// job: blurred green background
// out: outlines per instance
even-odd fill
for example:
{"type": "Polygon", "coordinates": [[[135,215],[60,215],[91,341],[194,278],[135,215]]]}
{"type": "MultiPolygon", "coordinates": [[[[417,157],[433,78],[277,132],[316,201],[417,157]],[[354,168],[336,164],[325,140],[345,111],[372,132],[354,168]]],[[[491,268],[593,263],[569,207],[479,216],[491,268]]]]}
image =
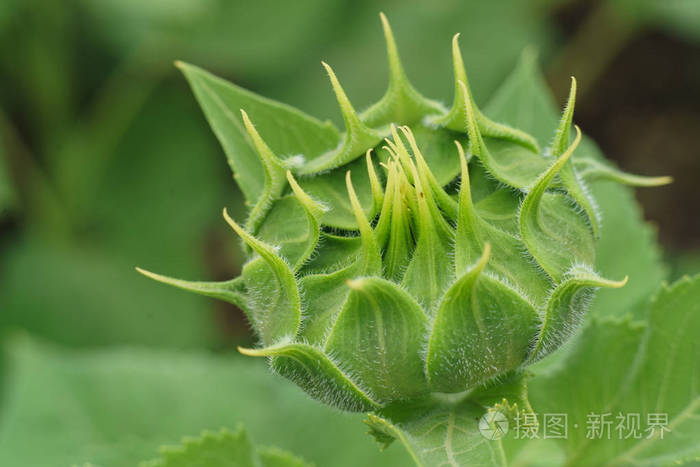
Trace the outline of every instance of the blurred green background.
{"type": "MultiPolygon", "coordinates": [[[[700,221],[697,184],[700,167],[697,133],[700,126],[700,1],[685,0],[399,1],[300,0],[295,2],[202,0],[5,0],[0,3],[0,322],[5,357],[1,374],[0,465],[61,465],[89,461],[106,465],[127,465],[155,455],[157,445],[244,420],[258,443],[283,445],[324,466],[339,448],[376,463],[378,453],[356,417],[335,417],[281,380],[265,375],[264,362],[241,360],[232,350],[252,340],[241,313],[233,307],[155,284],[135,273],[134,265],[182,278],[228,279],[237,274],[242,259],[237,240],[219,216],[223,205],[242,219],[245,210],[223,154],[185,82],[171,62],[176,59],[194,63],[255,92],[298,107],[321,118],[342,121],[320,60],[331,63],[357,109],[364,108],[384,94],[387,72],[378,11],[383,10],[391,21],[409,77],[426,96],[452,101],[450,38],[458,31],[477,102],[484,103],[511,70],[524,47],[535,47],[553,92],[562,103],[572,74],[578,78],[580,89],[575,121],[626,171],[648,175],[673,175],[675,184],[652,190],[636,190],[647,219],[657,226],[673,277],[700,267],[700,221]],[[312,429],[297,429],[299,413],[307,417],[309,424],[329,424],[321,443],[311,443],[312,429]],[[26,453],[37,438],[54,440],[45,452],[26,453]],[[271,397],[277,415],[263,411],[271,397]],[[340,441],[351,435],[357,444],[340,441]]],[[[406,462],[395,445],[382,459],[383,465],[406,462]]]]}

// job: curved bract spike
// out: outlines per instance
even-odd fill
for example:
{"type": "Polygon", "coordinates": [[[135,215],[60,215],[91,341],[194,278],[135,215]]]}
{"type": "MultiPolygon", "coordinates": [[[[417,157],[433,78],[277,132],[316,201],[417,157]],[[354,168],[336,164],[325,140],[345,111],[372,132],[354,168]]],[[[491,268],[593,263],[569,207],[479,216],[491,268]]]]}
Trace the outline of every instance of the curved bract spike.
{"type": "Polygon", "coordinates": [[[411,124],[419,121],[426,115],[445,112],[443,108],[438,102],[425,98],[415,89],[409,81],[402,66],[394,36],[386,16],[380,12],[381,20],[387,47],[387,55],[389,66],[389,85],[384,97],[361,114],[362,120],[370,127],[379,127],[392,122],[411,124]]]}
{"type": "Polygon", "coordinates": [[[468,166],[463,148],[459,142],[455,141],[459,155],[461,167],[461,179],[459,195],[458,214],[455,249],[455,259],[456,275],[462,275],[471,257],[470,251],[469,239],[477,238],[476,233],[478,226],[478,218],[472,200],[468,166]]]}
{"type": "Polygon", "coordinates": [[[362,269],[369,274],[381,274],[381,255],[379,247],[373,231],[363,211],[352,184],[351,173],[349,170],[346,174],[346,184],[349,197],[359,228],[362,246],[362,260],[365,265],[362,269]]]}
{"type": "Polygon", "coordinates": [[[548,300],[543,320],[536,341],[529,358],[529,362],[537,361],[557,349],[572,336],[583,320],[583,315],[596,288],[621,288],[627,283],[627,277],[620,281],[613,281],[601,278],[586,267],[574,266],[565,274],[564,279],[551,293],[548,300]]]}
{"type": "Polygon", "coordinates": [[[428,320],[415,300],[395,283],[382,278],[372,277],[346,281],[350,291],[346,302],[327,338],[324,351],[342,361],[350,373],[357,376],[379,402],[386,403],[397,400],[416,398],[428,392],[421,355],[423,339],[428,328],[428,320]]]}
{"type": "Polygon", "coordinates": [[[531,343],[537,329],[537,314],[533,306],[512,289],[483,273],[488,263],[491,252],[490,244],[485,242],[482,254],[478,261],[455,281],[445,294],[440,303],[429,339],[426,358],[426,371],[431,389],[440,392],[461,392],[474,387],[493,377],[518,368],[527,358],[531,343]]]}
{"type": "Polygon", "coordinates": [[[241,277],[226,281],[217,282],[195,281],[190,281],[173,278],[155,273],[136,267],[135,269],[141,274],[151,279],[177,288],[205,296],[222,300],[235,305],[242,309],[248,316],[249,320],[251,319],[247,310],[244,287],[243,282],[241,277]]]}
{"type": "Polygon", "coordinates": [[[551,154],[556,158],[565,152],[569,145],[569,136],[573,118],[576,99],[577,81],[572,75],[569,95],[558,126],[550,150],[551,154]]]}
{"type": "Polygon", "coordinates": [[[387,145],[386,149],[398,162],[409,182],[415,185],[415,178],[416,172],[421,177],[422,183],[426,190],[424,194],[427,198],[431,213],[437,217],[443,217],[438,215],[438,206],[443,209],[450,219],[456,218],[457,208],[456,202],[443,190],[430,169],[418,147],[416,140],[411,130],[406,125],[398,128],[409,143],[417,165],[416,167],[395,125],[391,124],[391,128],[392,140],[386,138],[387,145]],[[433,194],[437,200],[433,201],[433,194]]]}
{"type": "Polygon", "coordinates": [[[366,161],[373,202],[373,212],[379,213],[383,204],[384,192],[380,181],[377,175],[371,156],[372,149],[368,149],[366,153],[366,161]]]}
{"type": "Polygon", "coordinates": [[[457,202],[452,199],[444,190],[438,182],[426,162],[417,144],[415,137],[409,127],[401,125],[400,129],[409,143],[417,164],[417,169],[425,179],[425,183],[429,186],[436,199],[437,204],[450,219],[454,220],[457,216],[457,202]]]}
{"type": "Polygon", "coordinates": [[[588,158],[584,159],[577,159],[574,164],[580,177],[587,181],[592,182],[599,180],[607,180],[630,186],[639,187],[651,187],[662,186],[673,182],[673,178],[669,176],[650,177],[626,173],[614,167],[602,163],[594,159],[588,158]]]}
{"type": "Polygon", "coordinates": [[[387,174],[387,180],[384,192],[383,200],[381,208],[379,212],[379,218],[375,227],[374,232],[380,249],[383,250],[386,244],[389,239],[392,214],[392,208],[394,196],[394,188],[397,177],[394,166],[395,162],[390,159],[386,164],[381,164],[386,168],[387,174]]]}
{"type": "MultiPolygon", "coordinates": [[[[418,224],[419,211],[418,202],[418,196],[417,191],[414,186],[408,178],[411,173],[407,174],[401,165],[402,164],[395,164],[397,176],[397,184],[396,191],[397,195],[402,201],[405,206],[411,230],[414,234],[417,238],[419,229],[418,224]]],[[[410,164],[409,166],[409,173],[410,171],[410,164]]]]}
{"type": "Polygon", "coordinates": [[[535,304],[540,304],[551,286],[549,280],[534,266],[531,258],[522,251],[522,243],[518,238],[495,227],[489,222],[483,219],[476,209],[472,201],[469,171],[463,148],[459,143],[455,142],[459,151],[462,172],[459,196],[459,207],[454,247],[455,269],[457,277],[461,276],[476,259],[487,243],[493,245],[493,253],[488,264],[489,273],[494,273],[500,278],[513,286],[517,286],[518,290],[526,290],[528,296],[523,298],[535,304]]]}
{"type": "Polygon", "coordinates": [[[593,264],[594,248],[587,224],[580,214],[572,207],[570,201],[562,195],[552,195],[546,197],[545,191],[561,168],[569,159],[581,140],[581,130],[576,126],[577,134],[576,138],[566,151],[540,176],[523,201],[519,215],[519,227],[522,240],[530,253],[538,263],[555,281],[559,282],[571,264],[593,264]]]}
{"type": "Polygon", "coordinates": [[[410,261],[414,246],[414,241],[411,231],[411,224],[410,213],[406,201],[406,194],[402,193],[402,186],[408,187],[407,183],[402,184],[399,181],[398,167],[393,164],[391,168],[394,173],[394,177],[395,181],[392,185],[393,192],[392,197],[392,203],[389,208],[391,212],[391,219],[389,229],[389,239],[383,255],[386,276],[397,281],[401,279],[410,261]]]}
{"type": "Polygon", "coordinates": [[[443,216],[434,197],[426,174],[418,169],[412,160],[410,163],[410,170],[413,177],[418,209],[417,216],[419,233],[429,225],[439,232],[444,232],[449,235],[451,228],[443,216]]]}
{"type": "Polygon", "coordinates": [[[308,161],[296,170],[298,174],[311,174],[333,169],[352,161],[357,158],[369,148],[376,146],[384,136],[378,131],[367,127],[360,119],[341,86],[335,74],[330,66],[324,62],[322,63],[328,74],[340,108],[346,127],[346,132],[343,141],[337,148],[308,161]]]}
{"type": "Polygon", "coordinates": [[[300,187],[290,170],[287,170],[286,174],[286,178],[296,198],[309,212],[317,221],[328,209],[325,205],[320,202],[313,199],[300,187]]]}
{"type": "Polygon", "coordinates": [[[259,225],[270,208],[272,201],[281,195],[285,184],[284,174],[285,170],[281,162],[275,155],[261,137],[250,120],[244,109],[240,110],[244,126],[261,161],[263,166],[264,180],[262,193],[253,207],[250,212],[246,224],[246,229],[252,232],[256,232],[259,225]]]}
{"type": "MultiPolygon", "coordinates": [[[[585,183],[576,172],[574,165],[573,160],[569,160],[562,167],[559,172],[559,177],[564,187],[577,204],[584,210],[590,223],[592,231],[595,237],[599,236],[600,214],[594,201],[590,195],[588,188],[585,183]]],[[[577,83],[575,78],[572,76],[569,96],[565,107],[550,150],[551,156],[558,157],[564,153],[569,145],[569,138],[570,128],[572,124],[575,104],[577,83]]]]}
{"type": "Polygon", "coordinates": [[[466,105],[467,98],[473,107],[476,122],[483,136],[505,139],[529,149],[535,153],[539,153],[539,147],[534,137],[523,131],[493,121],[485,116],[479,109],[475,102],[471,93],[459,43],[459,33],[453,37],[452,43],[455,89],[455,96],[453,106],[446,115],[432,119],[434,123],[454,131],[464,132],[467,128],[466,105]],[[462,87],[459,82],[464,83],[462,87]]]}
{"type": "Polygon", "coordinates": [[[424,309],[432,312],[437,302],[454,278],[454,269],[450,266],[452,246],[454,239],[454,233],[452,228],[443,217],[433,198],[431,191],[417,170],[412,160],[410,166],[414,182],[417,212],[413,215],[417,237],[416,246],[401,283],[415,296],[422,299],[424,309]]]}
{"type": "Polygon", "coordinates": [[[470,96],[465,84],[459,80],[458,85],[463,91],[463,99],[466,118],[466,125],[471,147],[472,154],[479,159],[484,167],[496,180],[514,188],[523,189],[529,185],[542,171],[547,165],[546,161],[537,154],[506,142],[506,144],[521,150],[514,151],[507,147],[501,151],[498,158],[490,152],[485,143],[477,119],[477,111],[470,96]]]}
{"type": "Polygon", "coordinates": [[[255,349],[238,348],[239,352],[247,356],[260,357],[271,357],[271,367],[281,375],[293,381],[312,397],[325,403],[346,411],[357,412],[375,410],[381,407],[368,392],[359,387],[357,383],[324,353],[315,347],[301,343],[291,343],[255,349]]]}
{"type": "Polygon", "coordinates": [[[397,130],[396,124],[390,124],[391,139],[385,137],[386,147],[390,154],[400,165],[409,182],[414,183],[411,170],[410,171],[411,158],[397,130]]]}
{"type": "Polygon", "coordinates": [[[303,190],[298,184],[288,169],[286,176],[294,195],[306,212],[310,229],[309,239],[304,250],[297,259],[294,265],[294,271],[298,271],[305,262],[310,258],[317,246],[320,235],[320,218],[327,209],[325,206],[314,200],[307,194],[303,190]]]}
{"type": "Polygon", "coordinates": [[[260,259],[247,263],[242,274],[245,286],[249,293],[250,309],[256,310],[256,314],[252,317],[252,323],[265,345],[269,345],[281,339],[296,336],[301,322],[301,305],[299,293],[294,275],[287,263],[278,256],[272,247],[262,242],[248,233],[232,219],[224,208],[223,215],[226,221],[239,236],[259,255],[260,259]]]}

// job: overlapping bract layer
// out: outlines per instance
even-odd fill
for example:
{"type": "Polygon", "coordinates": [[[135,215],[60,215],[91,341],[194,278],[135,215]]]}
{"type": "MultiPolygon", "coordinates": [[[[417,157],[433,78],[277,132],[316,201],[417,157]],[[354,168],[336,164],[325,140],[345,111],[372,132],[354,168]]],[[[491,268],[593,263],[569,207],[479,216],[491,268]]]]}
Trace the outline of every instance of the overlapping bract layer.
{"type": "Polygon", "coordinates": [[[385,96],[361,115],[356,113],[331,68],[325,64],[346,125],[344,134],[297,111],[252,95],[189,65],[181,65],[223,146],[252,209],[244,228],[223,214],[248,247],[251,255],[240,277],[224,283],[193,283],[145,273],[163,282],[235,303],[246,313],[263,347],[240,350],[248,355],[269,357],[273,368],[322,401],[347,410],[375,410],[392,403],[423,398],[434,392],[460,393],[521,368],[558,348],[576,330],[594,288],[625,285],[598,277],[593,271],[599,219],[585,179],[603,176],[623,182],[656,185],[668,180],[626,176],[597,161],[572,157],[582,137],[577,127],[574,139],[570,136],[575,96],[575,82],[551,147],[542,152],[536,139],[522,131],[491,121],[478,109],[469,89],[456,35],[453,42],[455,99],[451,110],[420,95],[406,79],[389,25],[382,15],[390,63],[390,86],[385,96]]]}

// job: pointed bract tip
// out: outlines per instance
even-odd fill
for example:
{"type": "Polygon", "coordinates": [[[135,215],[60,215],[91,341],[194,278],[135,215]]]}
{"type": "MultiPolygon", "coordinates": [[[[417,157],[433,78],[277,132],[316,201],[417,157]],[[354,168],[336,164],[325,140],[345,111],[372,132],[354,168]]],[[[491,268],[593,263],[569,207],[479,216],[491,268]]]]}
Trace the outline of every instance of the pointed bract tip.
{"type": "Polygon", "coordinates": [[[387,17],[386,17],[385,13],[380,11],[379,14],[380,19],[384,27],[388,27],[389,26],[387,17]]]}
{"type": "Polygon", "coordinates": [[[237,224],[229,215],[225,206],[222,211],[222,214],[226,222],[240,235],[243,231],[242,227],[237,224]]]}
{"type": "MultiPolygon", "coordinates": [[[[576,137],[572,143],[562,155],[555,164],[560,166],[570,158],[575,150],[578,146],[580,142],[582,137],[582,133],[580,128],[578,125],[574,125],[576,132],[576,137]]],[[[559,170],[557,167],[557,171],[559,170]]]]}
{"type": "Polygon", "coordinates": [[[331,86],[340,107],[341,113],[349,132],[353,127],[356,131],[364,128],[364,126],[351,103],[337,77],[333,70],[326,62],[322,61],[322,63],[328,74],[331,84],[331,86]]]}
{"type": "Polygon", "coordinates": [[[629,279],[629,276],[625,276],[621,281],[611,281],[610,285],[609,286],[613,288],[620,288],[626,285],[629,279]]]}
{"type": "Polygon", "coordinates": [[[290,185],[295,193],[299,190],[301,191],[301,189],[294,177],[291,171],[288,169],[286,172],[286,177],[290,185]]]}
{"type": "Polygon", "coordinates": [[[186,65],[183,61],[177,60],[176,59],[173,63],[175,67],[181,70],[184,70],[186,66],[186,65]]]}
{"type": "Polygon", "coordinates": [[[572,75],[571,79],[569,95],[569,99],[570,101],[574,99],[575,99],[576,94],[577,90],[577,83],[576,79],[572,75]]]}
{"type": "Polygon", "coordinates": [[[286,177],[288,181],[291,185],[298,185],[291,171],[292,170],[287,169],[286,173],[286,177]]]}
{"type": "Polygon", "coordinates": [[[385,14],[380,12],[380,17],[385,38],[390,49],[395,49],[395,42],[390,24],[385,14]]]}
{"type": "Polygon", "coordinates": [[[455,77],[458,81],[466,79],[466,70],[465,70],[462,56],[459,41],[460,33],[458,33],[453,36],[452,41],[452,54],[454,70],[455,77]]]}
{"type": "Polygon", "coordinates": [[[349,169],[346,173],[346,186],[353,210],[355,212],[356,218],[362,211],[361,206],[356,194],[352,181],[351,175],[351,171],[349,169]]]}
{"type": "Polygon", "coordinates": [[[254,357],[263,357],[267,355],[259,350],[241,347],[242,346],[237,346],[237,348],[238,352],[244,355],[254,357]]]}
{"type": "Polygon", "coordinates": [[[454,142],[457,148],[460,159],[464,159],[466,162],[466,155],[464,149],[462,145],[458,140],[454,140],[454,142]]]}
{"type": "Polygon", "coordinates": [[[573,145],[578,145],[582,137],[582,132],[579,126],[575,124],[574,123],[574,127],[575,129],[577,134],[575,139],[573,145]]]}
{"type": "Polygon", "coordinates": [[[146,277],[155,281],[179,287],[178,283],[183,283],[183,281],[159,274],[143,269],[139,267],[135,267],[136,271],[146,277]]]}
{"type": "Polygon", "coordinates": [[[154,276],[155,274],[151,272],[136,266],[135,269],[136,271],[145,276],[151,278],[155,278],[154,276]]]}
{"type": "Polygon", "coordinates": [[[324,61],[321,61],[321,63],[324,68],[328,73],[333,75],[334,77],[335,75],[332,69],[328,63],[324,61]]]}
{"type": "Polygon", "coordinates": [[[674,182],[674,178],[671,176],[663,176],[659,177],[656,177],[659,185],[665,185],[670,184],[674,182]]]}
{"type": "Polygon", "coordinates": [[[264,143],[258,133],[254,125],[247,114],[244,109],[239,109],[241,114],[242,119],[247,133],[253,138],[255,147],[256,145],[256,150],[258,150],[258,145],[255,141],[257,139],[264,143]]]}
{"type": "Polygon", "coordinates": [[[554,176],[564,165],[571,157],[581,140],[582,134],[580,129],[578,125],[574,125],[576,132],[576,136],[574,140],[564,153],[559,156],[556,160],[545,173],[542,180],[546,179],[551,180],[554,176]]]}
{"type": "MultiPolygon", "coordinates": [[[[381,204],[383,193],[383,189],[380,182],[375,169],[372,159],[372,153],[373,149],[371,148],[366,151],[365,156],[367,169],[374,202],[377,204],[381,204]]],[[[380,208],[380,206],[375,206],[375,208],[380,208]]]]}

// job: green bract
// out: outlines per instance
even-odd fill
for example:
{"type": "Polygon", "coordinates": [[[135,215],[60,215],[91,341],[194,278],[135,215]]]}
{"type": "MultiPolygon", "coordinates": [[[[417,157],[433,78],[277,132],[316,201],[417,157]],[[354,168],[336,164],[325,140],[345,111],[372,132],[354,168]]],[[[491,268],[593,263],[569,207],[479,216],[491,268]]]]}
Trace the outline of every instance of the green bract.
{"type": "Polygon", "coordinates": [[[261,342],[260,348],[239,350],[246,355],[269,357],[272,368],[321,401],[348,411],[378,411],[406,403],[446,397],[437,393],[497,394],[493,382],[508,382],[525,366],[556,350],[577,328],[596,287],[620,287],[626,283],[602,279],[593,271],[600,218],[586,183],[602,176],[628,184],[653,185],[668,183],[666,178],[629,177],[597,160],[575,155],[582,133],[571,131],[576,88],[575,79],[558,128],[552,128],[553,141],[539,141],[523,131],[492,121],[480,111],[470,91],[456,35],[453,41],[455,100],[450,109],[417,93],[405,76],[388,23],[382,15],[389,56],[390,85],[382,100],[358,115],[331,68],[324,62],[346,126],[344,133],[293,108],[261,98],[190,65],[180,64],[224,149],[250,208],[246,223],[238,224],[224,212],[225,219],[247,245],[248,260],[240,277],[227,282],[185,282],[145,272],[149,276],[175,286],[234,303],[244,310],[261,342]]]}

